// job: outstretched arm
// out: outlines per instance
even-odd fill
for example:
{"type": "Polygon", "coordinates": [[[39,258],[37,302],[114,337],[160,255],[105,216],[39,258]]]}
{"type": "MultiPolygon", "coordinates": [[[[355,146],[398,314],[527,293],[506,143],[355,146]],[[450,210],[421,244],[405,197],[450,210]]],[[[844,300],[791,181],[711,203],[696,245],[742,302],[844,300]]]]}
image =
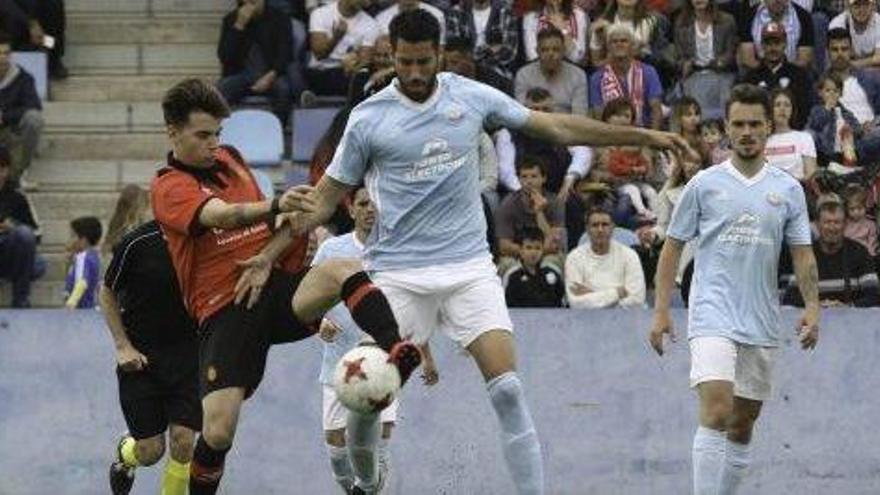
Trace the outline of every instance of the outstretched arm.
{"type": "MultiPolygon", "coordinates": [[[[201,226],[208,228],[235,229],[251,225],[270,219],[273,213],[274,200],[267,200],[245,203],[228,203],[218,198],[214,198],[207,201],[199,214],[198,221],[201,226]]],[[[278,212],[276,207],[274,213],[278,212]]]]}

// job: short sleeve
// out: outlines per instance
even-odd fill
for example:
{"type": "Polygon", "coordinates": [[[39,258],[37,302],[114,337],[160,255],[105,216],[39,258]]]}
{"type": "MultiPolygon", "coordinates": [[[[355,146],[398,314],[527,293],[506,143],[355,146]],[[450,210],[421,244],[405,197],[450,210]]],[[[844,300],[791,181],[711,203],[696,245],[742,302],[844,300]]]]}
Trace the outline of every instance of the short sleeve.
{"type": "Polygon", "coordinates": [[[800,153],[804,156],[813,158],[817,158],[817,153],[814,140],[810,133],[804,132],[801,137],[802,140],[800,153]]]}
{"type": "Polygon", "coordinates": [[[104,285],[114,292],[118,292],[126,283],[126,277],[125,264],[126,260],[128,243],[119,242],[113,249],[113,255],[104,276],[104,285]]]}
{"type": "Polygon", "coordinates": [[[667,231],[667,236],[682,241],[688,241],[696,237],[699,233],[699,227],[700,209],[698,193],[698,181],[696,176],[684,188],[678,202],[673,211],[669,227],[667,231]]]}
{"type": "Polygon", "coordinates": [[[495,129],[493,128],[503,127],[511,129],[518,129],[524,126],[529,118],[530,110],[523,105],[504,93],[497,89],[487,85],[476,83],[476,90],[475,101],[484,109],[484,123],[486,128],[495,129]]]}
{"type": "Polygon", "coordinates": [[[329,238],[328,240],[320,244],[315,253],[311,262],[311,266],[316,266],[330,257],[328,252],[329,250],[328,245],[329,247],[329,238]]]}
{"type": "Polygon", "coordinates": [[[183,174],[172,171],[158,177],[153,184],[151,196],[151,201],[155,218],[164,228],[181,234],[188,235],[198,231],[198,219],[201,209],[207,201],[214,197],[210,190],[201,188],[196,180],[183,174]]]}
{"type": "Polygon", "coordinates": [[[345,130],[331,162],[327,169],[326,174],[338,181],[351,186],[357,185],[363,181],[369,161],[369,149],[367,137],[364,130],[366,123],[363,119],[363,110],[355,110],[350,117],[345,130]]]}
{"type": "Polygon", "coordinates": [[[789,215],[786,220],[784,234],[786,243],[789,245],[807,246],[812,244],[812,239],[805,195],[802,187],[799,184],[792,187],[789,200],[790,202],[789,215]]]}
{"type": "Polygon", "coordinates": [[[309,33],[324,33],[328,34],[332,33],[333,25],[332,6],[328,7],[321,7],[313,11],[309,19],[309,33]]]}

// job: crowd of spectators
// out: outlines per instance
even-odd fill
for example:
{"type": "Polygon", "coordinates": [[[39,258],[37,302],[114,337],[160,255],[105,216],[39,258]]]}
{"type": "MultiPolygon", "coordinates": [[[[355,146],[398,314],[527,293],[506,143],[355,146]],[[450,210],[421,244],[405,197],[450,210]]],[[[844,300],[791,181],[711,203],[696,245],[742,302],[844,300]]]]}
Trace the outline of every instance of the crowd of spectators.
{"type": "MultiPolygon", "coordinates": [[[[880,305],[877,289],[876,178],[880,157],[880,15],[874,0],[815,1],[805,0],[720,1],[716,0],[342,0],[332,1],[242,0],[225,18],[218,52],[225,71],[219,86],[233,103],[248,93],[265,93],[283,119],[291,105],[311,105],[315,96],[336,96],[350,106],[388,84],[394,76],[386,25],[401,10],[424,8],[442,22],[442,69],[492,85],[534,110],[588,115],[610,123],[672,130],[682,135],[700,154],[700,159],[685,159],[639,147],[558,147],[507,129],[486,129],[480,148],[480,175],[490,239],[510,306],[643,307],[652,288],[655,266],[673,208],[685,184],[702,169],[725,161],[730,155],[723,122],[725,102],[732,86],[740,81],[759,85],[772,93],[772,132],[766,148],[767,162],[786,171],[803,183],[816,222],[815,237],[821,277],[845,288],[828,295],[827,304],[880,305]],[[286,94],[268,83],[287,78],[286,94]]],[[[328,163],[345,122],[346,109],[323,140],[312,164],[318,171],[328,163]]],[[[780,273],[780,295],[788,304],[801,302],[784,259],[780,273]]],[[[678,276],[686,302],[693,257],[687,249],[678,276]]]]}

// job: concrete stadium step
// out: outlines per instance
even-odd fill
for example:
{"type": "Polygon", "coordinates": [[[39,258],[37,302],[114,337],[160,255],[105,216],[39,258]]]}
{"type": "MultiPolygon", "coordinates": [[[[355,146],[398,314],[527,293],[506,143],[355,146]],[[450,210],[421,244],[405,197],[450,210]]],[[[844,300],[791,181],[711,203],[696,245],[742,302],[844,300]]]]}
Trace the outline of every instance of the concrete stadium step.
{"type": "MultiPolygon", "coordinates": [[[[46,256],[62,255],[65,251],[65,247],[70,237],[70,221],[81,215],[71,215],[70,218],[45,220],[41,218],[39,219],[41,230],[41,242],[38,249],[40,253],[46,256]]],[[[110,216],[110,213],[105,217],[98,216],[102,223],[105,235],[110,216]]]]}
{"type": "Polygon", "coordinates": [[[166,135],[160,132],[150,132],[146,133],[107,133],[93,134],[71,133],[47,133],[41,138],[39,158],[43,160],[154,160],[159,161],[163,160],[169,148],[166,135]]]}
{"type": "Polygon", "coordinates": [[[40,280],[51,282],[64,280],[67,272],[67,262],[68,258],[65,252],[42,252],[41,255],[46,261],[46,272],[40,280]]]}
{"type": "Polygon", "coordinates": [[[83,191],[94,192],[114,192],[131,183],[147,186],[152,179],[161,162],[157,160],[39,160],[33,164],[29,172],[29,179],[39,183],[39,192],[54,192],[58,191],[79,192],[83,191]]]}
{"type": "MultiPolygon", "coordinates": [[[[37,308],[56,307],[62,307],[64,299],[64,280],[38,280],[31,284],[31,294],[30,298],[32,306],[37,308]]],[[[8,282],[4,281],[0,284],[0,307],[8,307],[11,302],[11,286],[8,282]]]]}
{"type": "Polygon", "coordinates": [[[170,15],[174,16],[189,15],[215,16],[229,10],[232,4],[231,0],[66,0],[65,5],[68,16],[74,18],[80,16],[104,16],[133,15],[156,16],[170,15]]]}
{"type": "Polygon", "coordinates": [[[213,18],[146,18],[142,16],[115,18],[88,16],[73,18],[68,24],[68,43],[73,45],[80,44],[153,44],[170,43],[218,43],[222,20],[220,16],[213,18]]]}
{"type": "Polygon", "coordinates": [[[197,77],[210,81],[216,80],[220,72],[206,72],[201,74],[195,73],[183,75],[109,75],[87,76],[72,76],[62,81],[54,81],[50,88],[50,95],[52,100],[58,102],[70,101],[89,102],[123,101],[132,102],[152,102],[157,108],[165,92],[184,77],[197,77]]]}
{"type": "Polygon", "coordinates": [[[56,102],[49,101],[44,103],[44,114],[47,133],[76,131],[83,132],[121,133],[140,132],[160,132],[164,129],[161,105],[156,102],[56,102]]]}
{"type": "Polygon", "coordinates": [[[102,220],[110,218],[119,194],[115,192],[96,192],[86,193],[64,192],[31,192],[28,196],[36,212],[42,227],[47,227],[46,221],[61,220],[67,222],[74,218],[82,216],[95,216],[102,220]]]}
{"type": "Polygon", "coordinates": [[[180,44],[165,43],[150,45],[126,44],[103,45],[99,44],[73,44],[67,47],[65,62],[73,75],[97,75],[101,74],[130,75],[145,75],[196,74],[213,73],[219,71],[219,64],[216,53],[216,43],[202,43],[180,44]]]}

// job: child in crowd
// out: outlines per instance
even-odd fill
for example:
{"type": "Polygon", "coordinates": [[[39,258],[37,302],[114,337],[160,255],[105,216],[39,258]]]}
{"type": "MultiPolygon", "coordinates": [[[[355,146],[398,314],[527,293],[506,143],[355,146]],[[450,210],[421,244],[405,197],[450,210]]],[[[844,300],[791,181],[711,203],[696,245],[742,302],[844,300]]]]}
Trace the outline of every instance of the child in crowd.
{"type": "Polygon", "coordinates": [[[555,270],[549,266],[543,266],[545,236],[541,230],[536,228],[524,228],[520,236],[519,266],[510,270],[504,277],[506,299],[508,307],[561,307],[565,290],[561,275],[555,270]]]}
{"type": "Polygon", "coordinates": [[[814,106],[809,115],[805,129],[812,134],[820,163],[836,162],[848,167],[855,167],[857,160],[855,142],[861,131],[861,127],[853,113],[840,103],[843,87],[843,82],[836,74],[826,73],[820,77],[817,87],[822,103],[814,106]]]}
{"type": "Polygon", "coordinates": [[[715,165],[723,162],[730,158],[731,153],[724,129],[724,125],[722,121],[713,119],[700,122],[700,131],[705,153],[710,165],[715,165]]]}
{"type": "Polygon", "coordinates": [[[701,133],[701,123],[702,117],[701,108],[698,101],[690,97],[685,96],[678,100],[673,107],[671,123],[672,130],[682,136],[694,150],[702,153],[705,147],[701,133]]]}
{"type": "MultiPolygon", "coordinates": [[[[628,146],[613,146],[599,149],[596,154],[597,165],[594,176],[595,180],[606,181],[615,186],[620,194],[628,197],[639,220],[651,221],[657,218],[653,208],[657,199],[657,191],[649,181],[655,172],[653,151],[647,148],[628,146]]],[[[635,125],[635,113],[631,102],[623,97],[608,102],[603,111],[602,120],[615,125],[635,125]]]]}
{"type": "Polygon", "coordinates": [[[96,217],[79,217],[70,222],[71,236],[66,248],[70,257],[69,267],[65,281],[65,290],[67,297],[65,305],[69,309],[95,308],[100,279],[100,255],[97,247],[102,235],[102,225],[96,217]]]}
{"type": "Polygon", "coordinates": [[[851,184],[844,190],[844,198],[847,216],[847,222],[844,234],[848,238],[858,242],[864,246],[872,258],[876,255],[878,246],[877,227],[876,223],[866,216],[867,206],[867,193],[864,188],[855,184],[851,184]]]}

